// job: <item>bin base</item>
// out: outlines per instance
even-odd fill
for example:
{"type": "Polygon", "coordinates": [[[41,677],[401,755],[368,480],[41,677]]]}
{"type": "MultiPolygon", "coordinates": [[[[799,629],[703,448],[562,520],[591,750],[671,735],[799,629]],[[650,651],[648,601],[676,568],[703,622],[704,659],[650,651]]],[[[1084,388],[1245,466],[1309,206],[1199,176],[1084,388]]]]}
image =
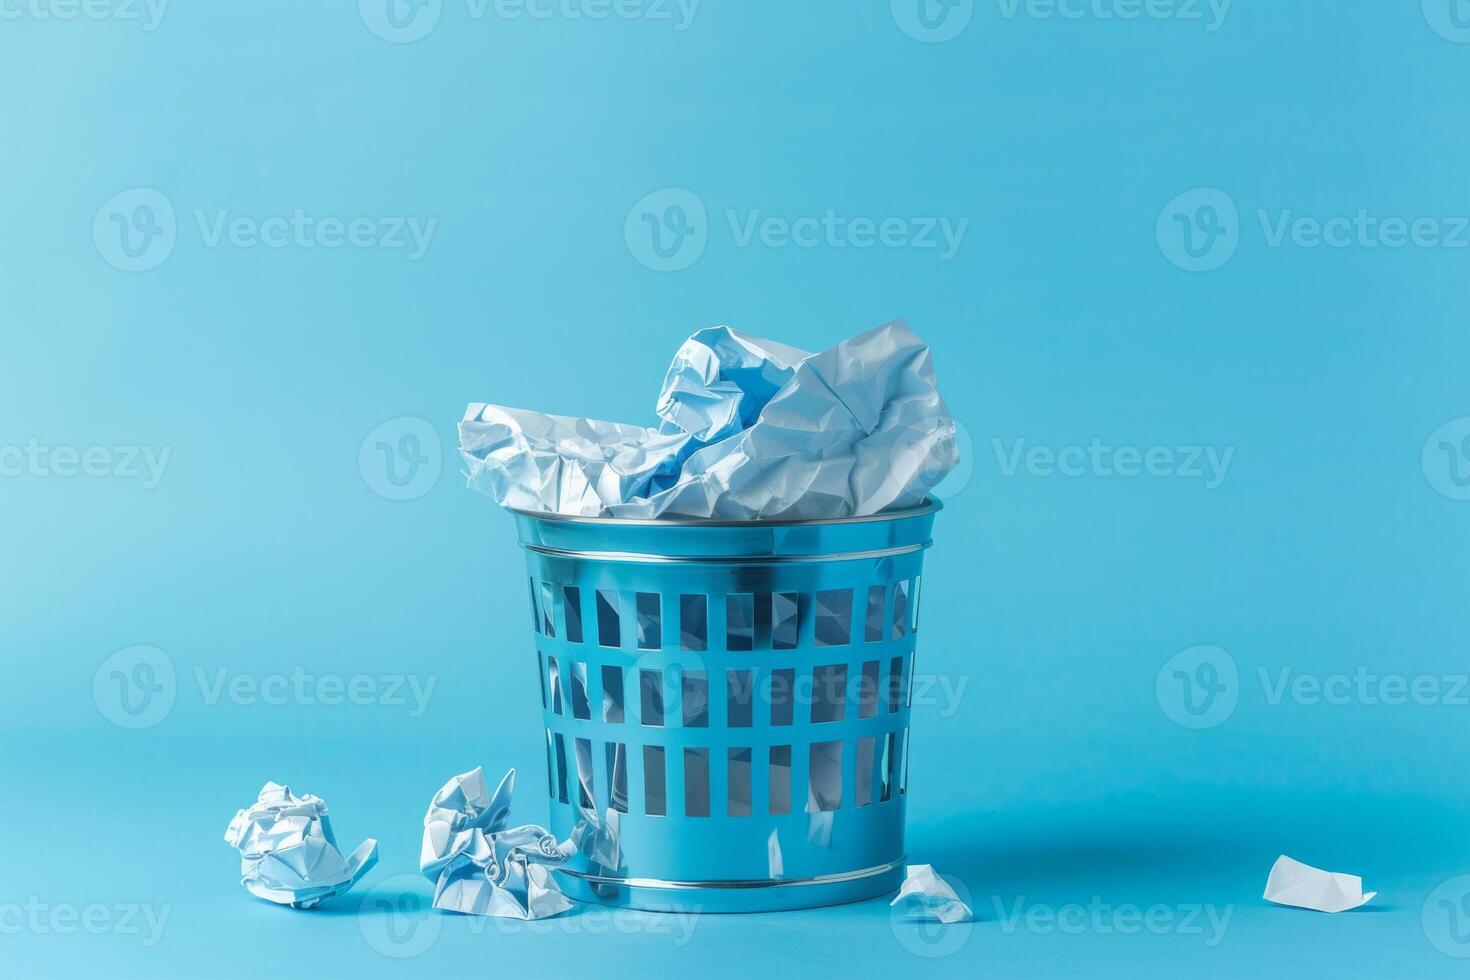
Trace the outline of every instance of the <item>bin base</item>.
{"type": "Polygon", "coordinates": [[[645,878],[617,879],[557,869],[556,874],[565,894],[576,901],[657,912],[703,913],[744,913],[789,910],[845,904],[875,898],[897,891],[903,879],[904,859],[885,865],[842,874],[795,880],[719,882],[668,882],[645,878]]]}

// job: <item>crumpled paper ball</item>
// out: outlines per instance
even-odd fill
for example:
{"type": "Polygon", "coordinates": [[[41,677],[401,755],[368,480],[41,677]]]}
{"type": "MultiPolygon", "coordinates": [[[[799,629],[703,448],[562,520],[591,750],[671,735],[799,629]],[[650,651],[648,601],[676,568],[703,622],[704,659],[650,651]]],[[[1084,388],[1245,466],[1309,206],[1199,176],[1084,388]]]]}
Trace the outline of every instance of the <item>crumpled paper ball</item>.
{"type": "Polygon", "coordinates": [[[300,909],[311,909],[349,890],[377,862],[377,840],[367,839],[351,854],[344,858],[331,826],[325,801],[313,795],[295,796],[287,786],[267,781],[254,804],[237,812],[226,831],[223,839],[241,853],[242,885],[259,898],[300,909]]]}
{"type": "Polygon", "coordinates": [[[950,886],[929,864],[908,865],[906,872],[906,878],[890,906],[895,907],[903,904],[913,909],[919,919],[932,919],[949,924],[972,921],[973,912],[958,896],[950,886]]]}
{"type": "Polygon", "coordinates": [[[450,779],[433,797],[425,817],[420,864],[422,873],[435,883],[434,908],[462,913],[522,919],[540,919],[572,908],[551,873],[551,868],[564,863],[582,849],[594,855],[594,860],[619,860],[616,820],[582,819],[567,841],[560,842],[544,828],[532,824],[507,829],[516,772],[512,768],[493,792],[489,792],[481,766],[450,779]]]}

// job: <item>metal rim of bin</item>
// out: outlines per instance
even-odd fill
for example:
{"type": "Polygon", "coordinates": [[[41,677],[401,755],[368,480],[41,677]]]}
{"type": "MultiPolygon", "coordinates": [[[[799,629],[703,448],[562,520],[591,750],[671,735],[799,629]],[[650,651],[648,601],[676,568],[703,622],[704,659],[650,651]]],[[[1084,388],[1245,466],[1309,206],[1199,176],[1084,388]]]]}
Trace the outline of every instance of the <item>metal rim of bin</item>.
{"type": "Polygon", "coordinates": [[[541,554],[557,557],[644,563],[697,564],[729,565],[734,564],[757,564],[820,563],[892,557],[928,549],[929,543],[874,550],[807,555],[745,556],[672,556],[633,552],[586,551],[554,548],[520,542],[523,548],[541,554]]]}
{"type": "Polygon", "coordinates": [[[835,525],[887,521],[921,516],[940,511],[944,505],[935,498],[926,498],[921,504],[912,508],[880,512],[875,514],[847,517],[804,519],[777,518],[773,519],[724,519],[681,517],[659,518],[630,518],[569,515],[512,508],[506,508],[513,513],[529,518],[543,521],[620,526],[661,526],[744,527],[835,525]]]}
{"type": "Polygon", "coordinates": [[[763,879],[742,879],[723,881],[688,881],[641,877],[620,878],[596,875],[574,870],[558,869],[561,873],[569,874],[588,882],[643,888],[688,889],[733,889],[778,888],[829,884],[855,881],[892,871],[905,863],[906,856],[893,861],[873,867],[796,879],[767,880],[763,879]]]}

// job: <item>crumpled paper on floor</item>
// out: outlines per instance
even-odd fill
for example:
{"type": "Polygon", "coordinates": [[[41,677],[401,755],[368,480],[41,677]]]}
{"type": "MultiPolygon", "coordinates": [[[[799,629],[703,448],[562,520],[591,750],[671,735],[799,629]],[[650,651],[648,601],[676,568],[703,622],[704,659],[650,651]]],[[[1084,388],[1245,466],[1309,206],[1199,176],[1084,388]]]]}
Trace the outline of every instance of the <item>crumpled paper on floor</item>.
{"type": "Polygon", "coordinates": [[[287,786],[267,781],[254,804],[238,811],[224,834],[224,841],[240,850],[242,883],[256,897],[300,909],[310,909],[347,891],[377,862],[377,840],[367,839],[351,855],[343,856],[334,834],[323,799],[312,795],[295,796],[287,786]]]}
{"type": "Polygon", "coordinates": [[[905,902],[922,918],[930,918],[948,924],[970,921],[973,915],[972,911],[934,870],[931,865],[908,865],[906,877],[897,895],[890,904],[891,908],[905,902]]]}
{"type": "Polygon", "coordinates": [[[900,320],[880,326],[816,355],[721,326],[698,331],[680,348],[666,374],[657,403],[658,428],[545,414],[488,404],[471,404],[460,426],[460,444],[471,484],[511,509],[570,515],[634,518],[799,519],[859,516],[918,505],[958,462],[954,424],[938,391],[929,350],[900,320]]]}
{"type": "Polygon", "coordinates": [[[587,810],[567,841],[560,842],[544,828],[531,824],[507,829],[516,772],[510,769],[492,794],[488,789],[481,766],[450,779],[435,795],[425,816],[420,865],[422,873],[436,883],[433,907],[462,913],[530,920],[549,917],[571,908],[572,903],[563,895],[550,870],[581,851],[609,869],[621,864],[616,811],[609,810],[601,820],[587,810]]]}
{"type": "Polygon", "coordinates": [[[1376,892],[1362,893],[1362,878],[1347,874],[1323,871],[1282,855],[1277,860],[1270,871],[1263,898],[1273,903],[1331,913],[1341,912],[1362,906],[1376,896],[1376,892]]]}

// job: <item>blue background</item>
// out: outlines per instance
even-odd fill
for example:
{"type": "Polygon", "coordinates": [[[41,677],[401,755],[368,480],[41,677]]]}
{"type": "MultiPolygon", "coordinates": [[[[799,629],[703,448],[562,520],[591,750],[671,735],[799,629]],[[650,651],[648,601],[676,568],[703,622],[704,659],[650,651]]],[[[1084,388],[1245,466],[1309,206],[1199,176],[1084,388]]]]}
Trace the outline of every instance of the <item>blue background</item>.
{"type": "Polygon", "coordinates": [[[169,4],[155,30],[121,16],[58,18],[65,0],[29,0],[0,19],[4,180],[0,195],[0,445],[169,448],[163,477],[65,475],[61,464],[0,477],[3,783],[0,812],[0,971],[8,976],[323,975],[693,971],[708,977],[846,970],[989,975],[1455,973],[1470,950],[1470,906],[1454,926],[1430,890],[1470,870],[1467,705],[1273,700],[1259,674],[1453,676],[1467,671],[1464,607],[1470,515],[1430,434],[1469,413],[1466,249],[1273,246],[1257,215],[1448,217],[1469,214],[1470,132],[1462,119],[1470,52],[1439,3],[1235,2],[1214,31],[1205,17],[1064,18],[988,0],[951,11],[953,39],[931,44],[902,4],[703,0],[684,31],[673,18],[473,16],[462,0],[444,0],[432,32],[408,43],[375,34],[373,3],[169,4]],[[878,903],[761,917],[704,917],[687,937],[657,917],[582,913],[534,929],[393,911],[414,876],[423,808],[446,777],[476,765],[524,770],[518,817],[543,820],[540,731],[521,566],[509,519],[459,478],[453,426],[470,400],[646,422],[666,360],[688,332],[718,322],[815,350],[900,314],[931,344],[944,393],[972,443],[967,470],[950,483],[926,570],[919,666],[964,694],[915,708],[908,852],[969,890],[978,922],[928,935],[878,903]],[[345,845],[378,836],[382,863],[353,894],[316,914],[271,907],[242,891],[223,827],[268,778],[326,797],[345,845]],[[209,244],[195,217],[291,215],[438,219],[427,250],[209,244]],[[960,249],[740,245],[726,215],[823,216],[969,219],[960,249]],[[1113,447],[1235,447],[1226,479],[1010,472],[999,445],[1086,446],[1095,438],[1113,447]],[[405,675],[436,683],[426,708],[207,698],[221,667],[227,677],[405,675]],[[636,201],[665,188],[688,188],[704,206],[704,251],[677,271],[655,272],[626,224],[636,201]],[[1331,917],[1262,903],[1265,874],[1278,854],[1361,875],[1380,896],[1364,910],[1331,917]],[[158,724],[130,731],[92,682],[110,655],[139,644],[164,651],[178,687],[158,724]],[[1174,653],[1218,645],[1238,671],[1227,718],[1193,730],[1156,680],[1174,653]],[[176,241],[148,271],[124,271],[106,203],[131,188],[153,188],[172,205],[176,241]],[[1219,188],[1238,209],[1208,272],[1181,270],[1166,204],[1194,188],[1219,188]],[[1165,905],[1178,926],[1129,934],[1009,923],[1022,908],[1165,905]],[[428,475],[401,501],[363,440],[428,420],[428,475]],[[1223,936],[1180,921],[1192,902],[1232,910],[1223,936]],[[119,921],[134,904],[169,916],[156,938],[119,921]],[[102,905],[98,936],[50,916],[102,905]]]}

